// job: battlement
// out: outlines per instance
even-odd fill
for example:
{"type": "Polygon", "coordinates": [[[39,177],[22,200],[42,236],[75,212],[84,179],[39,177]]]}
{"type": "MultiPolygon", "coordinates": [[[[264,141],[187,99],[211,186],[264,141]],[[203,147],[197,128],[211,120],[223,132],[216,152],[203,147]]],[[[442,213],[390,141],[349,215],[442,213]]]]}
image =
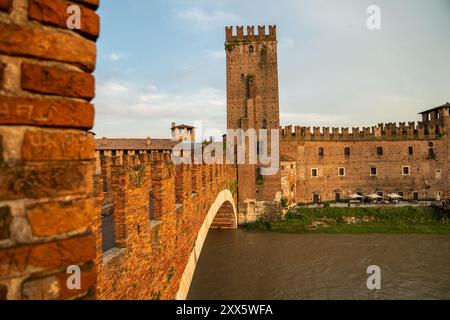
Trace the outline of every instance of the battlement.
{"type": "Polygon", "coordinates": [[[227,42],[232,41],[250,41],[248,42],[265,40],[266,41],[277,41],[276,32],[276,26],[271,24],[268,28],[268,34],[265,26],[258,26],[258,32],[256,35],[254,26],[247,26],[246,33],[244,33],[244,26],[237,26],[234,28],[233,26],[227,27],[225,28],[226,40],[227,42]],[[234,29],[236,30],[234,34],[234,29]]]}
{"type": "Polygon", "coordinates": [[[445,133],[444,126],[435,126],[426,124],[423,122],[414,123],[416,122],[400,122],[399,124],[393,123],[381,123],[376,126],[368,127],[339,128],[319,127],[286,126],[280,128],[280,132],[281,140],[288,140],[292,139],[299,140],[337,141],[380,140],[392,140],[435,139],[440,137],[445,133]]]}

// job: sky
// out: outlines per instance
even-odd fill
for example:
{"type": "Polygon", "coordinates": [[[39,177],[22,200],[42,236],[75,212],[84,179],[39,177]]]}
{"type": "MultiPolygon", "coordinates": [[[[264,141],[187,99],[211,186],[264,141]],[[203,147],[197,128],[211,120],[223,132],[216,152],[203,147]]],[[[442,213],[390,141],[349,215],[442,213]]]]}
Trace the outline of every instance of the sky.
{"type": "Polygon", "coordinates": [[[419,120],[418,112],[450,102],[450,0],[276,0],[108,0],[101,2],[99,13],[101,18],[101,33],[98,43],[96,78],[96,121],[94,132],[100,137],[169,138],[171,122],[204,126],[204,130],[226,132],[226,77],[224,39],[224,26],[249,25],[277,25],[281,125],[341,127],[371,126],[383,122],[402,122],[419,120]],[[367,29],[367,7],[377,5],[381,11],[381,30],[367,29]]]}

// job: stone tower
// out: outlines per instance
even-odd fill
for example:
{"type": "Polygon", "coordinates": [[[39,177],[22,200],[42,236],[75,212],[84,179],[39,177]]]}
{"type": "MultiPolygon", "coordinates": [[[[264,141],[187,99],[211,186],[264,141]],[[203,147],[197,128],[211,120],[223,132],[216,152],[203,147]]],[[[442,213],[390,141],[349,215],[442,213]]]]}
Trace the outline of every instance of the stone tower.
{"type": "MultiPolygon", "coordinates": [[[[276,26],[269,26],[269,33],[263,25],[262,27],[258,27],[258,34],[255,33],[255,27],[247,27],[247,33],[244,35],[244,27],[236,27],[236,33],[233,32],[233,27],[226,27],[226,40],[225,47],[227,58],[227,129],[255,129],[258,133],[261,128],[269,130],[268,150],[274,143],[270,140],[270,129],[279,130],[279,105],[278,82],[277,49],[276,26]]],[[[241,223],[278,214],[281,187],[279,174],[262,176],[260,173],[262,164],[247,164],[238,166],[238,207],[241,223]]],[[[248,152],[248,139],[247,141],[247,154],[248,152]]]]}

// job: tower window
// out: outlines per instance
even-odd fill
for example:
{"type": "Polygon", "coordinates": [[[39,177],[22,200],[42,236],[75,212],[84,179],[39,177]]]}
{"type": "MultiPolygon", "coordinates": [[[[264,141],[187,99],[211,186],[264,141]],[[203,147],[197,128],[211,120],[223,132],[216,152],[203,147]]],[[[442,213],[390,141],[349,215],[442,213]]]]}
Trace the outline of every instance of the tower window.
{"type": "Polygon", "coordinates": [[[322,157],[323,155],[324,157],[324,148],[320,147],[318,150],[318,155],[322,157]]]}
{"type": "Polygon", "coordinates": [[[348,147],[347,146],[344,150],[344,155],[346,156],[350,156],[351,154],[351,149],[348,147]]]}
{"type": "Polygon", "coordinates": [[[378,174],[377,168],[375,167],[371,167],[370,170],[370,175],[373,176],[377,176],[378,174]]]}
{"type": "Polygon", "coordinates": [[[411,145],[408,149],[408,151],[409,155],[413,155],[414,153],[414,149],[411,145]]]}
{"type": "Polygon", "coordinates": [[[344,177],[345,175],[345,168],[339,168],[338,170],[338,174],[340,177],[344,177]]]}
{"type": "Polygon", "coordinates": [[[384,152],[383,151],[383,147],[377,147],[377,155],[381,156],[381,154],[382,156],[384,152]]]}
{"type": "Polygon", "coordinates": [[[410,175],[410,167],[408,166],[403,166],[402,169],[402,175],[410,175]]]}
{"type": "Polygon", "coordinates": [[[317,168],[313,168],[312,170],[311,168],[311,176],[314,177],[318,177],[318,170],[317,168]]]}
{"type": "Polygon", "coordinates": [[[249,46],[249,54],[253,54],[254,52],[254,47],[253,46],[249,46]]]}

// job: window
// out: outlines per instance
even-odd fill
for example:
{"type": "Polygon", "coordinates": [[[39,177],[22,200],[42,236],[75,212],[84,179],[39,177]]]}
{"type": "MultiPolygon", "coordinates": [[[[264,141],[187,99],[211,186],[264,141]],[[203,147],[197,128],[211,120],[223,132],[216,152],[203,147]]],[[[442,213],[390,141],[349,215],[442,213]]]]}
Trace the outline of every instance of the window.
{"type": "Polygon", "coordinates": [[[263,119],[262,129],[267,129],[268,128],[267,121],[266,119],[263,119]]]}
{"type": "Polygon", "coordinates": [[[371,167],[370,170],[370,175],[373,176],[377,176],[378,172],[376,167],[371,167]]]}
{"type": "Polygon", "coordinates": [[[336,202],[340,202],[341,200],[341,194],[339,193],[335,193],[335,200],[336,202]]]}
{"type": "Polygon", "coordinates": [[[291,169],[294,169],[294,165],[291,165],[291,169]]]}
{"type": "Polygon", "coordinates": [[[419,199],[419,193],[415,191],[412,195],[413,195],[413,201],[418,201],[419,199]]]}
{"type": "Polygon", "coordinates": [[[312,170],[311,168],[311,176],[314,177],[318,177],[318,170],[317,168],[313,168],[312,170]]]}
{"type": "Polygon", "coordinates": [[[413,155],[414,153],[414,149],[411,145],[408,149],[408,151],[409,155],[413,155]]]}
{"type": "Polygon", "coordinates": [[[345,176],[345,168],[339,168],[338,171],[338,175],[341,177],[345,176]]]}
{"type": "Polygon", "coordinates": [[[149,216],[150,222],[155,220],[154,200],[154,195],[153,190],[149,190],[149,216]]]}
{"type": "Polygon", "coordinates": [[[105,252],[115,247],[114,221],[114,207],[111,205],[107,205],[102,208],[101,218],[102,244],[102,251],[105,252]]]}
{"type": "Polygon", "coordinates": [[[100,150],[100,156],[104,156],[104,150],[100,150]]]}
{"type": "Polygon", "coordinates": [[[344,155],[346,156],[350,156],[351,154],[351,149],[348,147],[347,146],[344,150],[344,155]]]}
{"type": "Polygon", "coordinates": [[[324,157],[324,148],[320,147],[318,150],[318,155],[322,157],[323,155],[324,157]]]}
{"type": "Polygon", "coordinates": [[[402,175],[410,175],[410,167],[408,166],[403,166],[402,169],[402,175]]]}
{"type": "Polygon", "coordinates": [[[249,53],[252,54],[254,53],[254,47],[253,46],[249,46],[249,53]]]}
{"type": "Polygon", "coordinates": [[[116,150],[112,150],[112,156],[115,157],[116,155],[116,150]]]}
{"type": "Polygon", "coordinates": [[[383,156],[383,147],[377,147],[377,155],[381,156],[382,154],[383,156]]]}
{"type": "Polygon", "coordinates": [[[313,201],[316,205],[317,204],[320,202],[320,196],[317,194],[313,194],[313,201]]]}

